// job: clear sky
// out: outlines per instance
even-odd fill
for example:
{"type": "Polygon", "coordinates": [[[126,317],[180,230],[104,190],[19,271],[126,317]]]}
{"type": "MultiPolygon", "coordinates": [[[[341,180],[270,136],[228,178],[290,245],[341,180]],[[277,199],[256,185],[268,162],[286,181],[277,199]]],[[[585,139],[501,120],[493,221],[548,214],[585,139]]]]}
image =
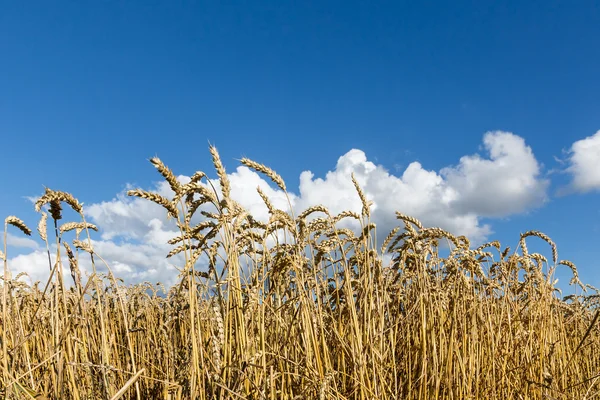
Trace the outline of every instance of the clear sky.
{"type": "MultiPolygon", "coordinates": [[[[27,197],[41,195],[44,186],[71,192],[88,206],[89,218],[104,230],[96,237],[117,270],[133,279],[161,280],[166,272],[143,273],[145,262],[161,264],[150,256],[157,237],[166,230],[163,216],[152,208],[143,213],[121,196],[127,184],[153,189],[159,177],[146,159],[157,155],[179,174],[190,175],[198,169],[212,173],[207,143],[215,143],[229,171],[234,173],[244,155],[268,165],[284,176],[299,208],[318,201],[338,210],[355,201],[348,181],[353,170],[377,205],[376,222],[384,228],[393,226],[395,209],[420,218],[427,223],[483,240],[496,239],[514,248],[521,232],[532,229],[544,231],[559,244],[559,256],[576,262],[584,281],[600,287],[599,243],[600,233],[600,89],[600,4],[596,1],[455,1],[432,2],[284,1],[229,2],[121,1],[4,1],[0,7],[0,127],[3,175],[0,209],[3,217],[15,213],[34,228],[38,220],[27,197]]],[[[13,268],[31,271],[40,252],[34,244],[14,239],[13,268]]],[[[243,198],[253,198],[258,178],[241,168],[234,182],[243,198]]],[[[549,250],[532,242],[531,247],[549,255],[549,250]]]]}

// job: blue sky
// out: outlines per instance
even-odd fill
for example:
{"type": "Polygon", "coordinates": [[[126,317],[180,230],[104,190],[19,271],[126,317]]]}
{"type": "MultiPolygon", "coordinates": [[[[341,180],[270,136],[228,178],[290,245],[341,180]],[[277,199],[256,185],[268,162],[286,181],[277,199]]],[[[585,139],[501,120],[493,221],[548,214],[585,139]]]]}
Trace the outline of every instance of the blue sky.
{"type": "MultiPolygon", "coordinates": [[[[600,7],[596,1],[577,1],[547,1],[359,2],[355,1],[253,2],[169,2],[144,1],[52,2],[4,2],[0,11],[0,127],[4,181],[0,204],[3,215],[16,214],[34,227],[37,220],[27,197],[41,194],[44,186],[71,192],[88,205],[98,205],[95,222],[110,224],[107,208],[128,183],[150,189],[158,177],[146,159],[156,154],[178,173],[190,175],[197,170],[212,171],[207,143],[215,143],[230,173],[235,171],[244,156],[269,165],[284,177],[290,190],[306,201],[330,199],[306,192],[300,195],[300,174],[308,169],[315,175],[303,187],[327,193],[316,181],[319,177],[333,185],[335,174],[363,167],[365,185],[380,199],[385,191],[367,161],[400,178],[413,162],[440,177],[447,193],[454,193],[460,201],[450,208],[459,219],[438,221],[450,228],[465,226],[460,218],[473,208],[478,221],[470,228],[489,226],[490,237],[514,248],[522,231],[540,229],[559,243],[559,256],[576,262],[584,281],[600,287],[597,245],[600,234],[599,190],[593,171],[600,157],[595,133],[600,129],[600,7]],[[466,175],[461,156],[490,158],[483,141],[487,131],[512,132],[515,136],[503,136],[493,146],[529,147],[540,169],[537,173],[525,151],[506,159],[516,167],[497,170],[498,174],[529,172],[537,183],[511,197],[496,196],[507,182],[492,183],[494,164],[486,175],[466,175]],[[579,173],[588,175],[588,186],[574,184],[572,144],[590,137],[579,173]],[[543,204],[527,191],[546,193],[543,204]],[[451,167],[455,174],[443,175],[442,169],[451,167]],[[516,164],[526,159],[529,169],[516,164]],[[462,195],[462,189],[480,194],[462,195]],[[568,195],[556,194],[566,187],[568,195]]],[[[415,204],[405,207],[435,225],[437,205],[432,199],[425,208],[415,204]]],[[[408,200],[398,199],[397,208],[389,198],[382,210],[402,209],[408,200]]],[[[419,190],[420,176],[400,194],[419,190]]],[[[138,268],[124,265],[124,274],[138,268]]]]}

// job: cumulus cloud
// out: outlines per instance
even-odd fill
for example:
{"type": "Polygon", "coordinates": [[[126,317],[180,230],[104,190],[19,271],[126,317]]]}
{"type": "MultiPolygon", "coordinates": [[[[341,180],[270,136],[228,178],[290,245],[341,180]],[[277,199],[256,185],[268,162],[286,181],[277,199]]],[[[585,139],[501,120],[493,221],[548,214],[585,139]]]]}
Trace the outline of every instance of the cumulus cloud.
{"type": "Polygon", "coordinates": [[[586,192],[594,190],[600,190],[600,130],[593,135],[578,141],[574,142],[569,151],[570,155],[568,160],[569,164],[567,170],[572,176],[572,188],[581,192],[586,192]]]}
{"type": "Polygon", "coordinates": [[[44,282],[48,279],[50,271],[48,256],[46,251],[36,250],[27,254],[21,254],[10,259],[8,264],[13,277],[15,277],[17,273],[23,272],[27,274],[31,280],[26,283],[32,284],[37,281],[42,282],[42,289],[44,282]]]}
{"type": "MultiPolygon", "coordinates": [[[[467,235],[472,241],[480,242],[486,239],[492,231],[490,225],[482,222],[484,218],[501,217],[523,212],[543,204],[549,182],[541,177],[540,167],[531,149],[521,137],[507,132],[487,132],[483,138],[484,155],[477,154],[461,157],[456,166],[449,166],[438,171],[428,170],[417,162],[410,163],[401,174],[391,174],[387,169],[368,160],[367,155],[362,150],[352,149],[340,157],[334,169],[321,178],[308,171],[301,172],[298,190],[290,189],[289,200],[296,213],[314,205],[321,204],[329,208],[333,214],[344,210],[361,211],[362,205],[351,180],[352,172],[369,199],[373,201],[372,219],[377,225],[382,238],[399,223],[395,218],[395,211],[416,217],[427,226],[439,226],[458,235],[467,235]]],[[[172,247],[165,242],[179,233],[173,221],[167,218],[164,209],[146,200],[128,197],[124,191],[111,200],[87,206],[87,218],[101,228],[100,240],[94,241],[95,250],[105,259],[113,271],[128,282],[161,281],[166,284],[175,283],[177,276],[176,266],[182,266],[182,260],[164,258],[172,247]]],[[[239,166],[229,174],[233,198],[259,220],[268,220],[268,211],[255,188],[260,187],[277,207],[285,210],[289,208],[288,197],[262,176],[244,166],[239,166]]],[[[173,195],[167,183],[162,182],[149,189],[167,197],[173,195]]],[[[25,258],[12,259],[13,268],[27,268],[25,258]]],[[[31,265],[42,263],[40,251],[31,254],[31,265]]],[[[181,182],[187,182],[190,177],[180,176],[181,182]]]]}
{"type": "Polygon", "coordinates": [[[474,213],[481,216],[492,217],[500,217],[522,212],[531,207],[541,205],[547,200],[546,195],[549,181],[540,178],[540,167],[530,147],[526,145],[524,139],[510,132],[488,132],[484,137],[483,143],[485,149],[489,154],[489,159],[485,159],[478,155],[463,156],[458,166],[441,169],[441,173],[449,187],[459,194],[453,203],[459,213],[474,213]]]}
{"type": "Polygon", "coordinates": [[[21,236],[17,236],[7,232],[7,245],[11,247],[20,248],[39,249],[39,244],[35,240],[25,237],[21,236]]]}

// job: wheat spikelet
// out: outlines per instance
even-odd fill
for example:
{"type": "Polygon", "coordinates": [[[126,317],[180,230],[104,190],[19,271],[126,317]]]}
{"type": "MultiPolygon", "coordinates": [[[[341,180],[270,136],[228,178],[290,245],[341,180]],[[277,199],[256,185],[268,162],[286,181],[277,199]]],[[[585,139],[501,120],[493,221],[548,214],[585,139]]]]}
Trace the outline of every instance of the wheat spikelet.
{"type": "Polygon", "coordinates": [[[43,212],[37,227],[37,230],[40,237],[43,241],[47,241],[47,219],[48,215],[44,212],[43,212]]]}
{"type": "Polygon", "coordinates": [[[455,236],[448,232],[438,227],[433,227],[429,228],[422,229],[419,235],[419,239],[432,238],[446,238],[450,240],[457,248],[463,248],[458,240],[455,236]]]}
{"type": "Polygon", "coordinates": [[[267,207],[269,211],[270,214],[273,214],[275,211],[275,209],[273,205],[267,196],[262,190],[260,187],[257,187],[257,191],[259,195],[260,196],[267,207]]]}
{"type": "Polygon", "coordinates": [[[324,213],[328,216],[330,215],[328,210],[325,206],[321,205],[318,205],[310,207],[304,211],[297,217],[297,221],[304,219],[310,215],[311,214],[316,212],[320,212],[324,213]]]}
{"type": "Polygon", "coordinates": [[[79,292],[81,293],[82,286],[81,283],[81,274],[78,265],[77,261],[68,243],[66,242],[62,242],[66,250],[70,268],[72,278],[79,292]]]}
{"type": "Polygon", "coordinates": [[[295,229],[295,224],[290,215],[281,210],[275,209],[270,219],[269,223],[275,223],[280,222],[287,227],[292,231],[295,229]]]}
{"type": "Polygon", "coordinates": [[[25,235],[30,236],[32,231],[27,226],[22,220],[15,216],[7,216],[5,220],[5,225],[11,225],[17,228],[22,231],[25,235]]]}
{"type": "Polygon", "coordinates": [[[169,258],[184,251],[189,250],[193,250],[198,249],[198,245],[191,245],[186,243],[176,247],[169,252],[166,257],[169,258]]]}
{"type": "Polygon", "coordinates": [[[168,200],[161,195],[145,191],[138,189],[130,190],[127,193],[128,196],[133,196],[145,199],[153,202],[164,207],[168,211],[170,215],[176,218],[178,214],[177,208],[168,200]]]}
{"type": "Polygon", "coordinates": [[[532,253],[531,255],[530,253],[530,258],[538,262],[538,266],[543,263],[548,263],[547,258],[541,254],[537,253],[532,253]]]}
{"type": "Polygon", "coordinates": [[[485,243],[478,247],[476,250],[480,251],[488,247],[495,247],[499,252],[501,248],[500,246],[501,246],[499,241],[495,240],[495,241],[485,243]]]}
{"type": "Polygon", "coordinates": [[[195,235],[207,229],[212,228],[218,227],[218,225],[212,220],[205,220],[207,221],[203,221],[191,228],[191,235],[195,235]]]}
{"type": "Polygon", "coordinates": [[[6,257],[3,251],[1,249],[0,252],[0,259],[4,261],[6,261],[6,257]]]}
{"type": "Polygon", "coordinates": [[[260,243],[259,244],[263,242],[263,236],[256,232],[246,230],[239,235],[239,239],[241,242],[245,240],[248,245],[252,242],[256,243],[260,243]]]}
{"type": "Polygon", "coordinates": [[[584,303],[584,307],[588,309],[589,310],[595,309],[599,309],[600,307],[600,295],[590,295],[585,299],[584,303]]]}
{"type": "Polygon", "coordinates": [[[367,201],[367,200],[366,196],[356,179],[354,173],[352,173],[351,178],[362,204],[362,215],[366,217],[370,217],[370,206],[374,203],[371,201],[367,201]]]}
{"type": "Polygon", "coordinates": [[[470,242],[468,238],[466,236],[462,235],[456,238],[460,244],[461,243],[462,243],[461,248],[465,249],[465,250],[470,248],[470,242]]]}
{"type": "Polygon", "coordinates": [[[397,219],[404,220],[402,221],[408,222],[418,227],[420,230],[424,228],[423,227],[420,221],[413,217],[409,216],[406,215],[399,212],[396,212],[396,215],[397,219]]]}
{"type": "Polygon", "coordinates": [[[206,199],[202,203],[209,201],[216,205],[217,201],[217,198],[214,192],[200,182],[190,182],[181,186],[181,190],[174,196],[173,202],[177,203],[182,196],[189,196],[195,193],[199,194],[206,199]]]}
{"type": "Polygon", "coordinates": [[[525,238],[522,234],[520,237],[519,245],[521,248],[523,257],[527,257],[529,253],[528,254],[528,249],[525,240],[525,238]]]}
{"type": "Polygon", "coordinates": [[[521,235],[522,240],[523,238],[523,244],[525,238],[530,236],[534,236],[539,238],[545,241],[550,245],[552,250],[553,262],[557,264],[558,258],[558,254],[556,245],[548,236],[541,232],[533,230],[531,230],[521,235]]]}
{"type": "Polygon", "coordinates": [[[220,216],[217,214],[206,211],[201,211],[200,214],[207,218],[215,220],[219,220],[220,216]]]}
{"type": "Polygon", "coordinates": [[[168,244],[173,245],[174,245],[185,240],[188,240],[192,238],[191,236],[187,235],[180,235],[182,236],[177,236],[172,238],[167,241],[168,244]]]}
{"type": "Polygon", "coordinates": [[[86,242],[85,242],[78,240],[73,240],[73,245],[77,248],[87,252],[91,254],[95,253],[94,252],[93,248],[86,242]]]}
{"type": "Polygon", "coordinates": [[[217,150],[212,144],[209,149],[212,157],[213,163],[220,181],[221,190],[224,198],[227,201],[230,197],[230,193],[231,189],[229,180],[217,150]]]}
{"type": "Polygon", "coordinates": [[[29,274],[26,272],[22,272],[18,273],[15,277],[14,280],[17,281],[22,277],[25,276],[29,278],[30,278],[29,274]]]}
{"type": "Polygon", "coordinates": [[[337,224],[340,221],[345,218],[352,218],[358,221],[362,220],[361,219],[360,214],[359,216],[356,212],[350,211],[343,211],[333,218],[333,224],[337,224]]]}
{"type": "Polygon", "coordinates": [[[218,254],[218,250],[220,246],[220,242],[216,241],[210,246],[210,247],[207,252],[207,253],[209,260],[210,265],[213,266],[216,264],[216,259],[218,254]]]}
{"type": "Polygon", "coordinates": [[[55,221],[62,219],[62,208],[59,200],[56,199],[49,202],[49,212],[52,217],[55,221]]]}
{"type": "Polygon", "coordinates": [[[571,278],[570,284],[574,284],[576,283],[581,284],[581,283],[579,279],[578,271],[574,263],[570,261],[566,260],[562,260],[558,262],[559,265],[563,265],[571,269],[573,276],[572,280],[571,278]]]}
{"type": "Polygon", "coordinates": [[[394,237],[400,229],[399,227],[395,227],[387,236],[384,240],[381,247],[381,252],[382,254],[385,253],[388,246],[394,237]]]}
{"type": "Polygon", "coordinates": [[[307,228],[309,232],[314,232],[320,230],[320,231],[327,230],[332,228],[332,225],[330,219],[321,217],[318,217],[313,220],[307,224],[307,228]]]}
{"type": "Polygon", "coordinates": [[[354,239],[355,237],[355,233],[351,229],[345,228],[339,228],[341,229],[336,229],[335,234],[335,235],[340,236],[345,236],[350,239],[354,239]]]}
{"type": "Polygon", "coordinates": [[[241,234],[242,232],[242,227],[245,226],[244,222],[245,222],[248,215],[249,215],[247,211],[242,210],[242,211],[238,210],[236,205],[236,210],[235,214],[236,214],[234,223],[233,224],[233,231],[237,234],[241,234]]]}
{"type": "Polygon", "coordinates": [[[202,171],[196,171],[192,176],[190,179],[190,182],[198,182],[202,179],[206,177],[206,174],[202,171]]]}
{"type": "Polygon", "coordinates": [[[252,215],[248,215],[247,219],[249,223],[249,228],[255,228],[259,229],[264,230],[267,228],[267,224],[264,223],[256,220],[252,215]]]}
{"type": "Polygon", "coordinates": [[[181,184],[176,178],[172,171],[157,157],[154,157],[149,160],[155,167],[158,171],[165,179],[168,183],[174,193],[179,193],[181,188],[181,184]]]}
{"type": "Polygon", "coordinates": [[[97,226],[93,224],[89,223],[77,222],[67,222],[69,223],[62,224],[59,228],[59,230],[61,234],[76,229],[76,230],[91,229],[97,232],[98,230],[97,226]]]}
{"type": "Polygon", "coordinates": [[[376,224],[374,223],[368,223],[363,229],[360,237],[359,240],[363,240],[369,238],[370,236],[370,232],[375,229],[376,229],[376,224]]]}
{"type": "Polygon", "coordinates": [[[185,225],[189,225],[194,215],[197,210],[204,202],[200,201],[194,201],[189,204],[186,214],[185,219],[185,225]]]}
{"type": "MultiPolygon", "coordinates": [[[[51,207],[56,207],[58,202],[64,202],[68,204],[73,210],[80,214],[82,213],[83,208],[81,204],[69,193],[64,192],[60,191],[56,191],[46,188],[46,193],[38,199],[35,203],[35,209],[38,213],[40,211],[42,206],[46,204],[51,203],[51,207]]],[[[57,206],[60,208],[60,205],[57,206]]]]}
{"type": "Polygon", "coordinates": [[[274,171],[268,167],[262,164],[253,161],[247,158],[242,158],[240,162],[244,165],[258,172],[262,173],[268,177],[283,191],[287,191],[285,183],[281,176],[274,171]]]}

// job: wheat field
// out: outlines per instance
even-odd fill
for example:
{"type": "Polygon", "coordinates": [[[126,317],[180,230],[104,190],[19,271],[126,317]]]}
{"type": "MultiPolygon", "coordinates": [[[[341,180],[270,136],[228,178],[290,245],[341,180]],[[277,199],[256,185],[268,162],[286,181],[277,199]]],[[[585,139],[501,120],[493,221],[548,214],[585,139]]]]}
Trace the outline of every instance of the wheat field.
{"type": "MultiPolygon", "coordinates": [[[[48,281],[28,284],[24,273],[12,277],[6,246],[7,230],[34,235],[21,219],[11,215],[5,219],[3,259],[0,393],[4,399],[525,399],[600,399],[600,328],[597,289],[580,281],[574,264],[558,258],[557,245],[538,230],[517,235],[518,247],[511,250],[494,241],[473,249],[467,237],[457,237],[439,228],[422,226],[417,219],[397,212],[398,228],[380,234],[370,219],[371,206],[356,180],[351,176],[363,205],[361,214],[349,211],[334,215],[318,204],[297,215],[291,209],[277,209],[263,192],[258,191],[269,211],[269,221],[258,221],[233,199],[227,174],[215,147],[209,147],[219,184],[214,186],[204,172],[197,172],[184,184],[157,157],[150,160],[175,193],[172,198],[136,189],[127,194],[161,205],[180,230],[180,235],[168,242],[174,249],[164,256],[183,259],[177,284],[170,288],[150,283],[125,285],[94,250],[92,239],[97,227],[86,221],[81,203],[69,193],[47,189],[34,205],[41,218],[36,233],[47,246],[50,274],[48,281]],[[557,268],[570,268],[578,295],[562,296],[553,276],[557,268]],[[548,255],[529,253],[526,243],[531,240],[547,241],[548,255]],[[80,220],[64,222],[62,206],[75,212],[80,220]],[[90,274],[81,273],[80,266],[84,259],[93,266],[90,274]],[[350,220],[361,229],[348,229],[350,220]]],[[[244,158],[241,163],[266,176],[285,193],[286,185],[276,171],[244,158]]]]}

